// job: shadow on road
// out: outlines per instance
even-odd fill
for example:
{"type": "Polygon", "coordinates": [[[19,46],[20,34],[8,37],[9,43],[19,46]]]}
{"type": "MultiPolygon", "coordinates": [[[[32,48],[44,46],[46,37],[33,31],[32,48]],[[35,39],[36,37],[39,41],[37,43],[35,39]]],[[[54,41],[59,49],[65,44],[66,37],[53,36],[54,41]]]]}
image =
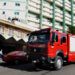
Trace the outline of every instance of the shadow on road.
{"type": "Polygon", "coordinates": [[[18,70],[27,71],[34,72],[32,71],[38,72],[36,71],[41,71],[41,69],[36,69],[36,67],[32,64],[27,63],[29,64],[19,64],[15,65],[17,64],[12,64],[0,63],[0,66],[9,68],[18,70]]]}
{"type": "MultiPolygon", "coordinates": [[[[17,64],[19,65],[12,64],[0,63],[0,66],[9,68],[19,70],[31,72],[35,72],[33,71],[38,72],[44,70],[51,71],[55,71],[52,67],[46,66],[41,66],[35,67],[35,65],[29,63],[27,64],[17,64]]],[[[68,66],[66,63],[64,66],[68,66]]],[[[74,64],[75,64],[75,63],[71,63],[74,64]]]]}
{"type": "Polygon", "coordinates": [[[34,72],[34,71],[37,72],[44,70],[48,70],[53,71],[55,69],[45,66],[40,66],[36,67],[35,65],[29,63],[27,64],[16,64],[18,65],[12,64],[0,63],[0,66],[9,68],[14,69],[25,71],[34,72]]]}

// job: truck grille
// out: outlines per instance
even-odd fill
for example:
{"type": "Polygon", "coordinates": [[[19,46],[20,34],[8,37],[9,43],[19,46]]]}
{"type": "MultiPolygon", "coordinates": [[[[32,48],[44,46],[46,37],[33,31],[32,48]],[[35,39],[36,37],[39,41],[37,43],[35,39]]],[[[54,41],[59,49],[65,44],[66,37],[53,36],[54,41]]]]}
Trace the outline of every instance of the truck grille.
{"type": "Polygon", "coordinates": [[[44,57],[45,48],[30,48],[30,54],[29,54],[31,59],[34,60],[39,59],[40,60],[43,55],[44,57]]]}
{"type": "Polygon", "coordinates": [[[33,53],[38,54],[42,54],[44,52],[44,48],[31,48],[30,51],[31,54],[35,54],[33,53]]]}

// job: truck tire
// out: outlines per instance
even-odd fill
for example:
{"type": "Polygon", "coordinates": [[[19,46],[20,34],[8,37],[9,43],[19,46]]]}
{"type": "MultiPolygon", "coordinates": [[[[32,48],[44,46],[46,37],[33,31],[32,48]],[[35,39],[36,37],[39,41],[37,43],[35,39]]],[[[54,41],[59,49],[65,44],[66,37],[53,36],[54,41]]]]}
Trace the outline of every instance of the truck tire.
{"type": "Polygon", "coordinates": [[[62,57],[58,56],[55,58],[54,65],[55,70],[60,70],[61,69],[63,65],[63,61],[62,57]]]}

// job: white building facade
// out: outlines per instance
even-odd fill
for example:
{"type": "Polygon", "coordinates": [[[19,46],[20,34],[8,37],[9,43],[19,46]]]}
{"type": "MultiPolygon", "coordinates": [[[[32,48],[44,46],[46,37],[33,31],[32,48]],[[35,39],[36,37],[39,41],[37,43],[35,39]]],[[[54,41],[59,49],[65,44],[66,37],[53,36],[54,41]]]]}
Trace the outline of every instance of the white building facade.
{"type": "Polygon", "coordinates": [[[0,0],[0,19],[9,20],[10,21],[15,18],[17,18],[20,22],[20,20],[24,22],[25,20],[25,15],[26,11],[25,13],[26,9],[26,4],[25,6],[26,1],[24,0],[0,0]]]}
{"type": "Polygon", "coordinates": [[[55,24],[55,28],[58,29],[63,30],[63,26],[64,24],[66,29],[68,28],[66,27],[73,24],[75,27],[75,16],[74,18],[75,12],[75,0],[5,0],[0,0],[0,18],[3,19],[11,21],[13,18],[17,18],[18,20],[19,21],[20,21],[31,27],[37,28],[41,27],[39,26],[42,25],[41,28],[46,28],[52,26],[53,26],[53,24],[55,24]],[[54,1],[55,1],[55,9],[53,5],[54,3],[54,1]],[[65,1],[64,4],[63,6],[63,1],[65,1]],[[54,19],[54,23],[53,23],[53,19],[54,19]],[[71,1],[72,1],[74,2],[72,3],[71,1]],[[73,10],[72,8],[73,6],[73,10]],[[66,9],[63,9],[64,8],[66,9]]]}

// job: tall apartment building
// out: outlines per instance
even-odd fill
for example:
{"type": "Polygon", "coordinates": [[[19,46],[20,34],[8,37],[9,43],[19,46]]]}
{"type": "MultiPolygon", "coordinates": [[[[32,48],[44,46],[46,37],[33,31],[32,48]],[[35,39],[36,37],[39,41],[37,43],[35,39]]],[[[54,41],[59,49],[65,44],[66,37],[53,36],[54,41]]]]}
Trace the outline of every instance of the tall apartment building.
{"type": "Polygon", "coordinates": [[[11,21],[12,19],[17,18],[19,22],[20,21],[21,21],[25,22],[25,18],[26,10],[26,0],[0,0],[0,18],[3,19],[11,21]]]}
{"type": "Polygon", "coordinates": [[[67,28],[67,26],[72,25],[74,25],[75,27],[75,0],[0,0],[0,18],[5,19],[10,21],[14,18],[15,18],[19,19],[17,20],[20,21],[26,24],[27,25],[28,25],[35,28],[44,28],[52,26],[54,28],[59,29],[63,31],[65,31],[67,28]]]}

